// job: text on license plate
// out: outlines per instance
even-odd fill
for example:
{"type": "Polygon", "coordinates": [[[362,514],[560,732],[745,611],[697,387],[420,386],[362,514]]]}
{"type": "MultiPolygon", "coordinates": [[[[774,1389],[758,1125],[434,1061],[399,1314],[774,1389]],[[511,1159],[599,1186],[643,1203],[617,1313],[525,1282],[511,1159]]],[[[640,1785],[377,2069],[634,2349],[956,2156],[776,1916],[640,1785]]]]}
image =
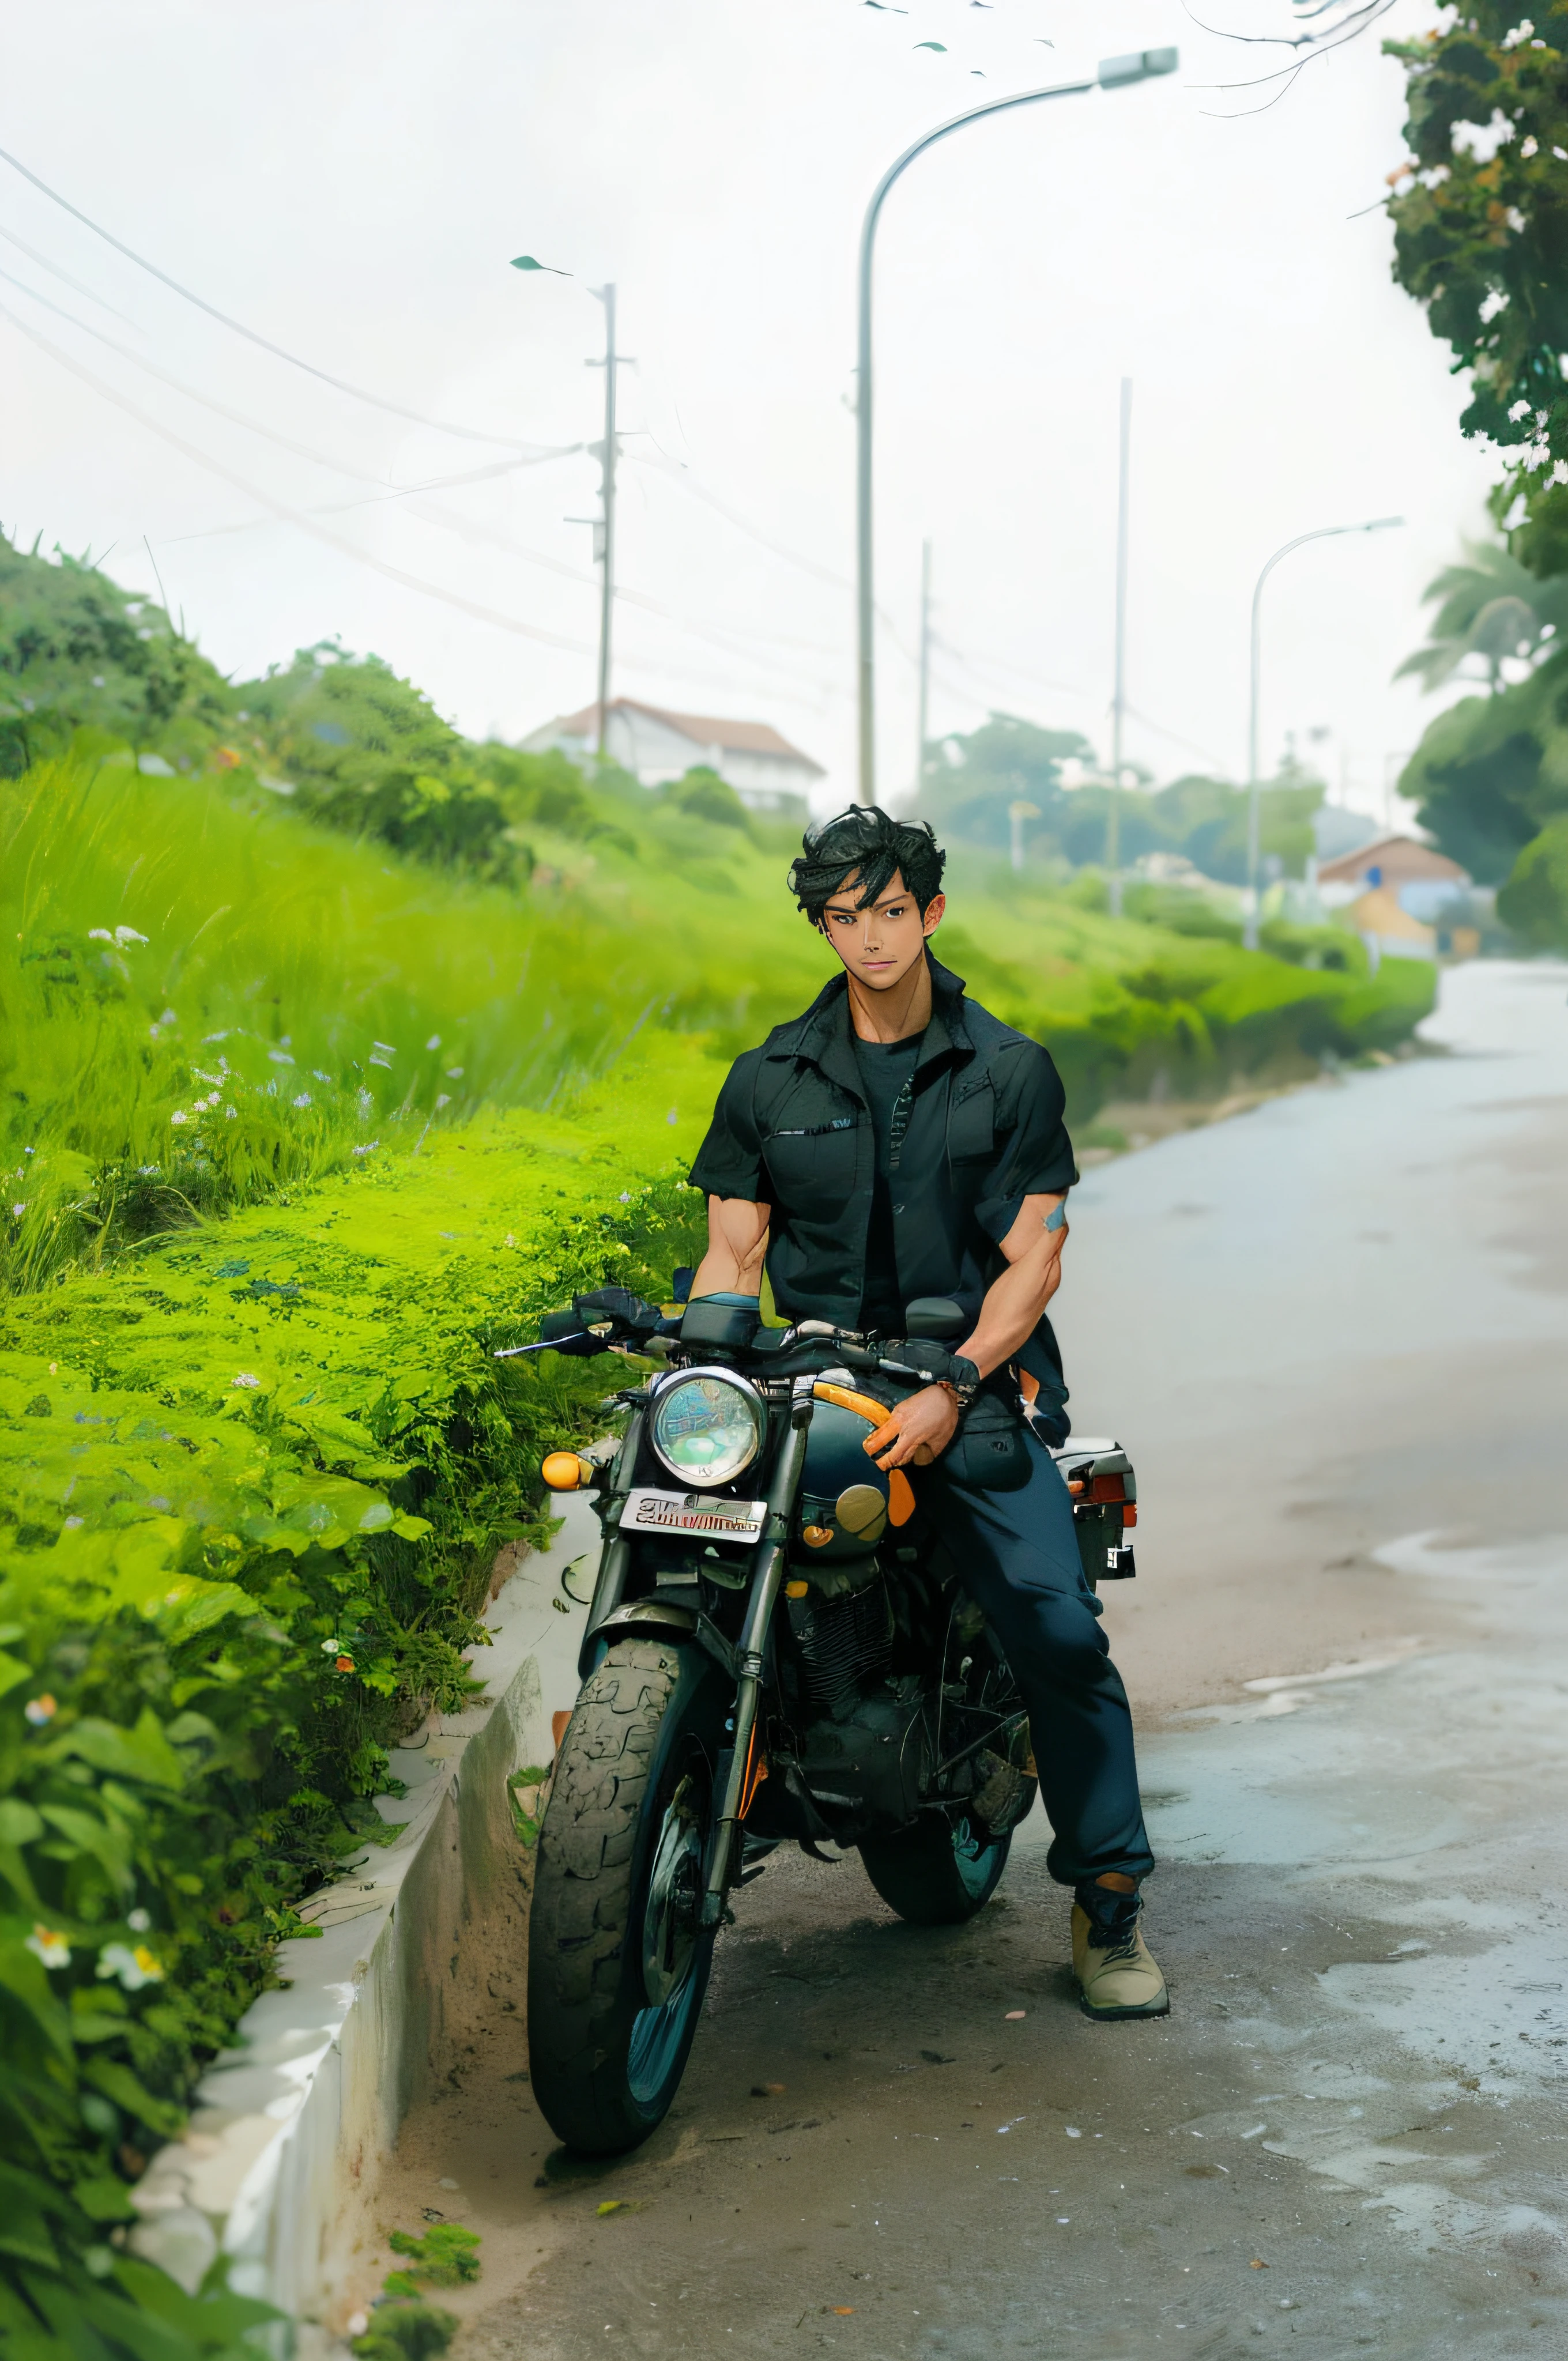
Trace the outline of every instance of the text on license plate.
{"type": "Polygon", "coordinates": [[[641,1488],[630,1491],[620,1522],[620,1532],[681,1532],[714,1539],[745,1542],[760,1539],[767,1514],[766,1503],[641,1488]]]}

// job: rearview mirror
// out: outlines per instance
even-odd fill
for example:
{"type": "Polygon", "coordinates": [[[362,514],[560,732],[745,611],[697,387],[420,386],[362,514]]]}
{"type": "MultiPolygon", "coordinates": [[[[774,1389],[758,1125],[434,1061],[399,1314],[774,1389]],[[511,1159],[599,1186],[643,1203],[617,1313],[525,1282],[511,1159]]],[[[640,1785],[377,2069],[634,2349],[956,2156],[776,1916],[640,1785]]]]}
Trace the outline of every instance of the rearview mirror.
{"type": "Polygon", "coordinates": [[[951,1343],[964,1335],[972,1323],[959,1304],[949,1297],[927,1297],[916,1300],[906,1307],[905,1320],[906,1338],[951,1343]]]}

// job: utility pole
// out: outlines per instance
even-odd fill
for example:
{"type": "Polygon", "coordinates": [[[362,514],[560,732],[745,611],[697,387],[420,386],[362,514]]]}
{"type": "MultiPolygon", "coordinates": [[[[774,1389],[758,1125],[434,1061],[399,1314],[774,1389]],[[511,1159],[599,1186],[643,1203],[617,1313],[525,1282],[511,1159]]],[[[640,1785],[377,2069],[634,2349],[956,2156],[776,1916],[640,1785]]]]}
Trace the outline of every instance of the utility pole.
{"type": "Polygon", "coordinates": [[[917,749],[915,783],[916,807],[923,793],[926,778],[926,752],[928,730],[928,709],[930,633],[931,543],[927,538],[922,544],[917,730],[917,749]]]}
{"type": "Polygon", "coordinates": [[[1106,852],[1111,915],[1120,917],[1123,905],[1120,829],[1125,688],[1125,647],[1128,549],[1129,468],[1133,381],[1127,377],[1121,379],[1115,599],[1114,680],[1113,708],[1112,790],[1107,819],[1106,852]]]}
{"type": "Polygon", "coordinates": [[[612,283],[594,291],[605,308],[606,348],[603,361],[588,361],[588,367],[602,367],[605,372],[604,430],[599,454],[601,461],[601,517],[595,521],[595,555],[601,566],[601,601],[598,678],[596,754],[601,763],[606,758],[611,668],[617,444],[616,434],[618,366],[622,357],[616,349],[616,286],[612,283]]]}

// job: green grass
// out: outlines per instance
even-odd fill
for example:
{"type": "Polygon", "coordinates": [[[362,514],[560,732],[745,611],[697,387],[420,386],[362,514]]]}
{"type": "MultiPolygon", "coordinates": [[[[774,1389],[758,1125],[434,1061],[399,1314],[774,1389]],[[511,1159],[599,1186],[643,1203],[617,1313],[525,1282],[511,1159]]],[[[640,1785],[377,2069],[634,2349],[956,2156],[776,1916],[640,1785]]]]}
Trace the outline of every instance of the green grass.
{"type": "MultiPolygon", "coordinates": [[[[520,891],[471,884],[305,821],[260,791],[206,776],[162,779],[77,757],[42,765],[2,788],[0,920],[0,1148],[11,1214],[0,1234],[0,1286],[30,1286],[192,1218],[220,1213],[473,1118],[482,1107],[550,1107],[612,1068],[630,1045],[703,1035],[718,1055],[731,1055],[808,1000],[829,972],[829,958],[783,890],[784,852],[634,790],[598,790],[603,826],[586,841],[534,828],[535,882],[520,891]]],[[[988,1005],[1050,1046],[1068,1082],[1071,1119],[1164,1073],[1178,1092],[1221,1087],[1235,1069],[1387,1045],[1424,1013],[1431,971],[1406,961],[1368,979],[1359,944],[1346,937],[1346,971],[1322,972],[1148,924],[1118,921],[972,859],[956,865],[951,910],[938,947],[988,1005]]],[[[694,1146],[705,1111],[686,1099],[680,1143],[694,1146]]]]}

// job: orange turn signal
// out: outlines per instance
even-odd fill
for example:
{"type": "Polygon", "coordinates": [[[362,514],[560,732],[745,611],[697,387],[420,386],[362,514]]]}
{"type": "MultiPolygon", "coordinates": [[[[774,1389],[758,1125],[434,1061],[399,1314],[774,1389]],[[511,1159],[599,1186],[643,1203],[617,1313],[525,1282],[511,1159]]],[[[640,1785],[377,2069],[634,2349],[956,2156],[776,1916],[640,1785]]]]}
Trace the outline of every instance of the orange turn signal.
{"type": "Polygon", "coordinates": [[[541,1471],[543,1481],[551,1490],[563,1491],[582,1488],[590,1479],[593,1470],[590,1463],[582,1459],[575,1453],[557,1452],[548,1455],[543,1460],[541,1471]]]}
{"type": "Polygon", "coordinates": [[[832,1528],[815,1524],[807,1524],[803,1527],[803,1538],[809,1547],[820,1548],[828,1544],[834,1537],[832,1528]]]}

